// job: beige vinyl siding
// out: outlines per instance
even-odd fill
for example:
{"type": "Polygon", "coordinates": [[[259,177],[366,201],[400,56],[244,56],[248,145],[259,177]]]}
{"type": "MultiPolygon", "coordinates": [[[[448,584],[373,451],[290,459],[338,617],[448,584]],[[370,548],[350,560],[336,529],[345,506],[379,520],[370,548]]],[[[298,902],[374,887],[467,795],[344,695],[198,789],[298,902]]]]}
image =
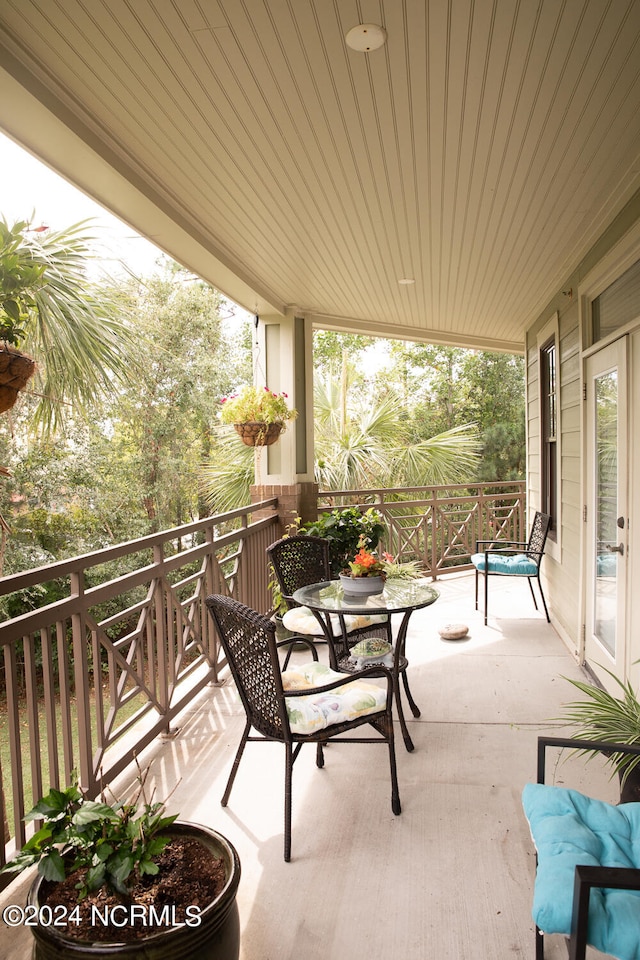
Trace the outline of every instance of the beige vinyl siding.
{"type": "Polygon", "coordinates": [[[578,310],[576,301],[561,295],[565,302],[556,301],[527,333],[528,419],[528,504],[530,513],[540,506],[540,419],[538,335],[556,309],[559,315],[558,355],[559,429],[561,455],[558,466],[559,474],[559,521],[561,528],[558,549],[549,548],[543,564],[542,574],[552,599],[554,623],[572,650],[577,646],[580,628],[579,587],[580,532],[575,519],[579,512],[573,499],[579,497],[581,469],[580,460],[580,439],[581,401],[579,347],[578,310]]]}
{"type": "Polygon", "coordinates": [[[560,479],[560,503],[561,549],[559,559],[548,554],[543,562],[542,573],[550,605],[552,622],[572,651],[579,652],[583,619],[581,581],[582,571],[583,504],[582,483],[582,340],[577,292],[580,282],[636,222],[640,220],[640,192],[631,200],[569,277],[542,313],[526,332],[525,347],[527,362],[527,442],[528,457],[527,472],[529,513],[538,508],[540,489],[540,452],[538,335],[556,310],[559,317],[558,376],[560,399],[560,419],[559,428],[561,440],[560,479]]]}

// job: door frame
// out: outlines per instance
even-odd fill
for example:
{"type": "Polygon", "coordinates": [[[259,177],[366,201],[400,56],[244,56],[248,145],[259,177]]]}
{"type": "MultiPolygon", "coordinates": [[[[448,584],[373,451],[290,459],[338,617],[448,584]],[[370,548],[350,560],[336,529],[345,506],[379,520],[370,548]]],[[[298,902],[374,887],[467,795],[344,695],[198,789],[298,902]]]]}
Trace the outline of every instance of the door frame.
{"type": "MultiPolygon", "coordinates": [[[[634,572],[634,536],[633,519],[640,516],[640,488],[636,494],[634,487],[640,484],[640,319],[628,323],[612,334],[595,343],[593,342],[592,301],[640,258],[640,220],[637,220],[630,228],[590,270],[579,282],[577,293],[579,321],[579,336],[581,363],[581,388],[586,389],[586,366],[588,358],[626,334],[629,345],[627,356],[628,440],[628,505],[630,526],[628,538],[627,563],[627,630],[626,641],[628,662],[626,668],[630,682],[636,686],[640,684],[640,634],[635,640],[630,625],[640,621],[640,590],[633,591],[634,578],[640,577],[640,567],[636,560],[634,572]],[[634,437],[638,437],[635,451],[632,444],[634,437]]],[[[583,401],[580,422],[580,449],[581,465],[579,510],[582,515],[580,525],[580,563],[578,607],[581,627],[575,654],[580,663],[585,663],[588,561],[587,524],[583,522],[587,501],[587,404],[583,401]]]]}
{"type": "Polygon", "coordinates": [[[631,479],[630,436],[629,426],[631,418],[630,362],[629,335],[616,336],[584,358],[583,372],[585,387],[584,479],[584,563],[583,567],[584,601],[583,613],[584,635],[582,658],[592,672],[604,686],[615,692],[615,685],[606,671],[611,670],[623,683],[628,679],[630,663],[629,638],[627,627],[630,612],[629,547],[630,542],[629,527],[631,479]],[[595,495],[596,490],[595,475],[597,456],[594,448],[595,380],[614,368],[618,373],[618,410],[617,459],[616,512],[624,518],[624,527],[616,531],[616,543],[622,545],[623,555],[616,558],[616,634],[613,654],[595,635],[594,613],[595,599],[595,558],[594,541],[597,521],[595,495]],[[600,369],[591,369],[601,361],[600,369]]]}

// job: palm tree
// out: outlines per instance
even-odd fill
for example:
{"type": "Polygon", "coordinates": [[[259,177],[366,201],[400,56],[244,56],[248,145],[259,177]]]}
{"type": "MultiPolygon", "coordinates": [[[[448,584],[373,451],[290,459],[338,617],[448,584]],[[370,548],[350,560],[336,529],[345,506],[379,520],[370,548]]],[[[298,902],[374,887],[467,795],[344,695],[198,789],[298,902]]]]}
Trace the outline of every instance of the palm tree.
{"type": "MultiPolygon", "coordinates": [[[[365,387],[350,388],[348,372],[344,366],[342,377],[316,378],[314,386],[315,446],[315,476],[322,489],[360,489],[370,487],[427,486],[434,484],[452,484],[468,480],[473,474],[479,458],[480,444],[474,424],[464,425],[417,442],[410,442],[405,408],[394,394],[371,398],[365,387]]],[[[253,481],[253,450],[238,443],[237,439],[220,431],[215,461],[202,465],[201,476],[204,498],[217,513],[250,503],[250,486],[253,481]]]]}
{"type": "Polygon", "coordinates": [[[370,487],[424,486],[463,482],[471,476],[478,462],[480,445],[474,424],[463,425],[417,442],[410,442],[406,410],[399,397],[390,390],[384,397],[372,397],[368,386],[351,387],[348,369],[345,364],[340,382],[336,378],[316,379],[314,387],[314,402],[316,437],[316,478],[323,489],[358,489],[370,487]]]}
{"type": "Polygon", "coordinates": [[[32,422],[49,434],[62,424],[64,406],[83,414],[97,397],[115,393],[120,384],[133,382],[136,341],[132,330],[123,318],[123,305],[91,283],[86,274],[87,263],[94,257],[91,247],[94,237],[86,230],[87,220],[62,230],[49,232],[46,228],[31,229],[27,221],[17,221],[11,227],[3,217],[0,221],[0,339],[15,346],[22,342],[37,360],[37,391],[40,397],[32,422]]]}

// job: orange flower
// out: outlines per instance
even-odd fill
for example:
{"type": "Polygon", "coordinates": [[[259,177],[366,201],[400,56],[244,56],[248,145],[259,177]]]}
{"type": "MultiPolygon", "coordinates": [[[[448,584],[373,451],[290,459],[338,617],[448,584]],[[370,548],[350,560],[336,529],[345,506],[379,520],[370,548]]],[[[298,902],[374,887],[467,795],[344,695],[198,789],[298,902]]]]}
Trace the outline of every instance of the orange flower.
{"type": "Polygon", "coordinates": [[[383,572],[384,569],[383,565],[376,556],[361,547],[354,559],[349,565],[351,571],[351,575],[355,577],[365,577],[371,575],[377,575],[383,572]]]}
{"type": "Polygon", "coordinates": [[[369,568],[373,565],[379,561],[375,558],[372,554],[368,553],[362,548],[355,557],[354,562],[359,565],[369,568]]]}

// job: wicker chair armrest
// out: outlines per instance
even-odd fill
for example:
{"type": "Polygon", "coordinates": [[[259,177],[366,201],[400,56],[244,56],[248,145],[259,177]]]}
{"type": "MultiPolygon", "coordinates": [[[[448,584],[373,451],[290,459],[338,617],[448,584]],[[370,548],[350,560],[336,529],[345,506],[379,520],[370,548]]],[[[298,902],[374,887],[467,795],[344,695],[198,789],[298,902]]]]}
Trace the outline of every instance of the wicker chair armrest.
{"type": "Polygon", "coordinates": [[[549,736],[539,736],[538,740],[537,755],[537,783],[545,783],[545,770],[546,748],[550,746],[558,746],[580,751],[585,750],[600,751],[606,753],[619,753],[640,756],[640,744],[635,745],[614,743],[601,740],[589,740],[585,739],[549,736]]]}
{"type": "Polygon", "coordinates": [[[278,648],[291,645],[293,643],[302,643],[309,648],[313,660],[318,661],[318,653],[314,642],[306,636],[294,634],[289,638],[276,642],[276,647],[278,648]]]}

